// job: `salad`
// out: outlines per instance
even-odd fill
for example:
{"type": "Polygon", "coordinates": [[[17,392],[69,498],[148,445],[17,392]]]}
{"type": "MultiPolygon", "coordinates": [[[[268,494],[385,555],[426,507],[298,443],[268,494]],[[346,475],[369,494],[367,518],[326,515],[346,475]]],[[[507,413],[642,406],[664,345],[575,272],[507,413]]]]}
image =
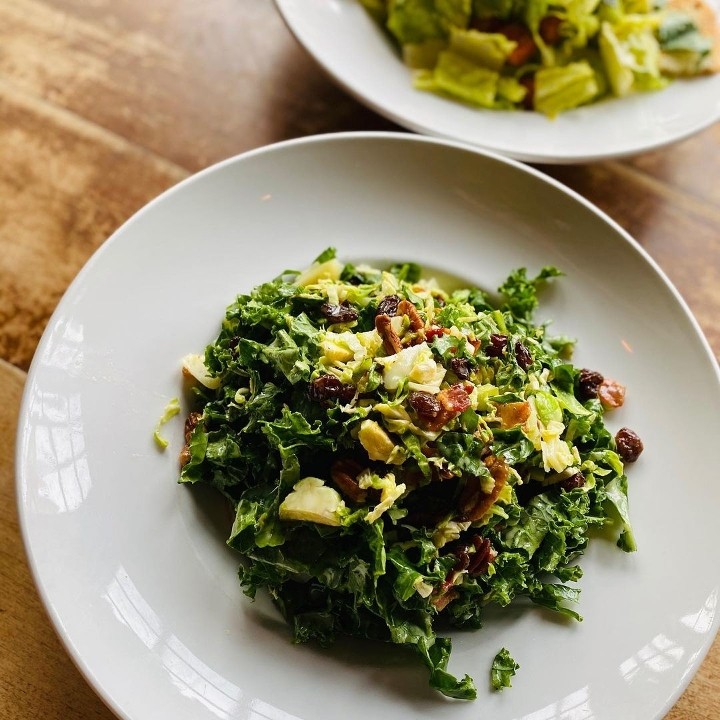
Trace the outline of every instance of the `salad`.
{"type": "Polygon", "coordinates": [[[715,72],[720,68],[720,32],[713,11],[697,0],[613,0],[359,0],[399,43],[405,63],[414,70],[414,87],[475,106],[497,109],[521,108],[540,111],[550,117],[607,96],[621,97],[636,92],[664,88],[673,78],[715,72]]]}
{"type": "MultiPolygon", "coordinates": [[[[480,628],[487,604],[507,605],[518,596],[575,620],[581,568],[573,562],[585,551],[589,529],[614,523],[619,529],[618,545],[625,551],[636,550],[629,519],[625,462],[635,462],[643,447],[638,435],[625,427],[613,436],[603,423],[604,413],[624,403],[625,388],[617,382],[571,364],[572,340],[547,335],[545,326],[532,324],[539,286],[561,273],[550,266],[531,279],[523,268],[512,273],[499,289],[502,301],[496,305],[480,289],[445,290],[409,262],[383,270],[340,262],[329,248],[304,272],[287,271],[229,305],[217,340],[200,355],[187,355],[182,368],[193,384],[197,406],[187,419],[180,482],[212,485],[232,502],[236,514],[228,542],[244,559],[238,575],[247,596],[267,591],[289,624],[294,642],[331,643],[339,633],[407,645],[423,659],[432,687],[453,698],[475,699],[477,689],[469,675],[458,679],[447,670],[452,641],[436,632],[449,628],[480,628]]],[[[488,670],[497,689],[508,685],[518,665],[503,647],[488,670]]]]}

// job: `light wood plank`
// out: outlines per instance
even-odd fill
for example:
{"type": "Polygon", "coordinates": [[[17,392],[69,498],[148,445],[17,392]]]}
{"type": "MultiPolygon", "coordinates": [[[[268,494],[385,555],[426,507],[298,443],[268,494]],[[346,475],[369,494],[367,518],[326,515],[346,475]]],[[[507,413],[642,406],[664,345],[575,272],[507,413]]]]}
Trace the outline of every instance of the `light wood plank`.
{"type": "Polygon", "coordinates": [[[0,278],[0,356],[26,370],[50,314],[70,282],[94,250],[126,219],[150,199],[185,176],[184,170],[66,112],[18,91],[0,80],[0,278]]]}
{"type": "Polygon", "coordinates": [[[72,0],[0,0],[0,75],[24,91],[56,103],[193,171],[248,149],[287,138],[332,131],[390,127],[389,123],[357,104],[331,82],[292,38],[270,0],[237,0],[124,2],[72,0]]]}
{"type": "Polygon", "coordinates": [[[708,129],[688,139],[665,148],[625,161],[627,165],[645,173],[669,186],[709,203],[716,209],[720,209],[720,124],[715,124],[708,129]]]}
{"type": "MultiPolygon", "coordinates": [[[[616,163],[600,165],[556,167],[546,166],[544,170],[588,199],[606,212],[635,238],[661,267],[676,286],[695,315],[716,356],[720,356],[720,216],[719,209],[699,199],[686,195],[632,169],[616,163]]],[[[612,268],[598,270],[611,272],[612,268]]]]}

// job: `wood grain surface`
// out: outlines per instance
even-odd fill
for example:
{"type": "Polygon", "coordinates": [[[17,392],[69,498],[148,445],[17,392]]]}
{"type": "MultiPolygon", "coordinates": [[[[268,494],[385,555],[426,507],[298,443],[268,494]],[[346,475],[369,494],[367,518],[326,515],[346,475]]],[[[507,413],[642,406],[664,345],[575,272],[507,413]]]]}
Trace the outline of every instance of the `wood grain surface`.
{"type": "MultiPolygon", "coordinates": [[[[0,719],[112,718],[69,660],[46,618],[26,565],[15,509],[12,456],[14,431],[23,379],[41,334],[57,302],[83,263],[114,229],[159,192],[208,164],[251,148],[292,137],[347,129],[397,129],[351,99],[331,82],[290,36],[269,0],[0,0],[0,393],[0,571],[0,719]]],[[[683,143],[626,161],[582,166],[540,168],[590,199],[627,229],[671,277],[696,315],[716,355],[720,353],[720,126],[715,126],[683,143]]],[[[691,685],[668,716],[672,720],[717,720],[720,716],[720,642],[716,642],[691,685]]]]}

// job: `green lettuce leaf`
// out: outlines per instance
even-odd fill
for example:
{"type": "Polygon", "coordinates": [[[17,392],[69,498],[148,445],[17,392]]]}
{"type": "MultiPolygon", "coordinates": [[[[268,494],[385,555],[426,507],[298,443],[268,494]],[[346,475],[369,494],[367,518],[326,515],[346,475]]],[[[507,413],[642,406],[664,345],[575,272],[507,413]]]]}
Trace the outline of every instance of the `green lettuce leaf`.
{"type": "Polygon", "coordinates": [[[501,691],[502,689],[511,687],[511,679],[520,667],[511,656],[507,649],[502,648],[496,655],[492,662],[491,673],[491,684],[494,690],[501,691]]]}
{"type": "Polygon", "coordinates": [[[535,88],[534,103],[535,109],[551,117],[556,117],[559,113],[572,109],[589,102],[598,96],[600,90],[595,73],[589,63],[585,61],[578,61],[559,67],[540,68],[535,75],[535,88]]]}
{"type": "Polygon", "coordinates": [[[387,27],[401,44],[410,43],[420,43],[433,39],[446,37],[451,27],[466,28],[469,21],[471,9],[471,0],[389,0],[388,9],[387,27]]]}

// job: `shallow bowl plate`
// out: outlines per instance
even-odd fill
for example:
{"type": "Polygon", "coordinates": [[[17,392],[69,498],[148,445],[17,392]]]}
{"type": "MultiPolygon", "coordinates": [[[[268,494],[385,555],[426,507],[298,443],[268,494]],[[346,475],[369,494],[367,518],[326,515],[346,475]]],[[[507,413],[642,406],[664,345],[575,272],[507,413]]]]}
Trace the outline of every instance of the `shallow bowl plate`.
{"type": "Polygon", "coordinates": [[[293,141],[233,158],[188,179],[141,210],[97,252],[71,286],[48,325],[29,373],[21,412],[17,450],[18,501],[28,556],[43,600],[68,651],[97,692],[123,718],[319,720],[393,718],[528,720],[645,720],[663,716],[701,662],[717,628],[720,485],[709,468],[720,431],[718,370],[705,341],[680,297],[644,252],[617,226],[582,199],[532,169],[455,144],[404,135],[349,134],[293,141]],[[481,692],[477,703],[451,702],[428,689],[426,673],[414,656],[395,648],[350,640],[329,651],[290,644],[286,627],[265,597],[252,604],[241,592],[236,575],[238,557],[224,545],[231,521],[213,506],[214,497],[176,484],[183,430],[180,416],[165,427],[171,446],[162,454],[153,444],[152,431],[168,400],[181,394],[179,359],[214,339],[225,308],[236,295],[288,268],[301,268],[329,244],[345,259],[387,262],[409,259],[492,290],[517,266],[557,265],[568,274],[545,291],[540,319],[554,319],[553,331],[580,338],[575,361],[626,383],[628,403],[608,419],[613,430],[627,424],[645,440],[646,452],[630,472],[630,498],[639,551],[627,556],[610,541],[596,540],[583,562],[582,624],[561,622],[540,609],[514,607],[490,613],[482,632],[455,634],[451,670],[475,676],[481,692]],[[504,645],[522,666],[511,691],[493,695],[486,686],[491,658],[504,645]]]}
{"type": "MultiPolygon", "coordinates": [[[[365,11],[358,0],[276,0],[276,4],[291,30],[302,45],[336,81],[359,100],[387,118],[409,129],[425,134],[462,141],[524,161],[542,163],[578,163],[637,154],[674,142],[700,131],[720,118],[720,74],[675,82],[660,92],[644,93],[621,99],[612,99],[573,110],[551,120],[538,113],[501,111],[477,109],[412,88],[411,70],[404,66],[392,41],[365,11]]],[[[717,11],[720,0],[707,0],[717,11]]]]}

